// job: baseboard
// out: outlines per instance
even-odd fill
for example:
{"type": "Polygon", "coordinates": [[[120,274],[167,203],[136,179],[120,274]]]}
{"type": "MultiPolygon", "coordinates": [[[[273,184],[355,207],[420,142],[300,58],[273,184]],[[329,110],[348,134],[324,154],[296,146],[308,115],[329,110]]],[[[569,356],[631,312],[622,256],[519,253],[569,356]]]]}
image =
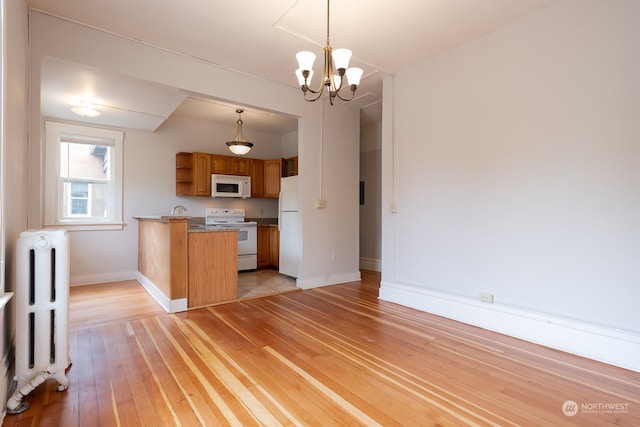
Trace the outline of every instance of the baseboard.
{"type": "Polygon", "coordinates": [[[135,278],[160,305],[166,312],[171,313],[186,311],[188,306],[187,298],[174,299],[172,300],[163,293],[154,283],[141,273],[138,272],[135,278]]]}
{"type": "Polygon", "coordinates": [[[137,275],[137,271],[126,271],[122,272],[117,272],[101,274],[78,276],[71,276],[69,280],[70,280],[70,286],[80,286],[94,284],[132,280],[136,279],[137,275]]]}
{"type": "Polygon", "coordinates": [[[355,272],[348,273],[337,275],[331,275],[301,280],[302,279],[297,279],[296,283],[297,287],[305,290],[320,287],[333,285],[342,283],[346,283],[361,280],[360,270],[355,272]]]}
{"type": "Polygon", "coordinates": [[[376,259],[370,258],[360,257],[360,267],[361,269],[379,272],[383,271],[382,270],[382,264],[380,259],[376,259]]]}
{"type": "Polygon", "coordinates": [[[379,299],[392,302],[528,341],[577,355],[634,371],[640,372],[640,334],[632,331],[626,331],[599,325],[498,304],[485,303],[474,299],[426,289],[411,285],[382,281],[380,290],[379,299]]]}

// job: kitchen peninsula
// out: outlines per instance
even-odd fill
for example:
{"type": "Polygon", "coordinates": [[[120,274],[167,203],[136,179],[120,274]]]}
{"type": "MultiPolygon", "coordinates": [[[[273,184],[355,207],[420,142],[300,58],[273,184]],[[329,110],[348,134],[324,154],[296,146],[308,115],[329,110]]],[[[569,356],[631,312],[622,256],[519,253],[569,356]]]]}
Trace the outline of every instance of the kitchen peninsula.
{"type": "Polygon", "coordinates": [[[169,313],[184,311],[188,309],[236,299],[237,293],[237,229],[203,226],[189,227],[189,216],[138,215],[134,217],[139,223],[138,250],[138,280],[145,288],[162,306],[169,313]]]}

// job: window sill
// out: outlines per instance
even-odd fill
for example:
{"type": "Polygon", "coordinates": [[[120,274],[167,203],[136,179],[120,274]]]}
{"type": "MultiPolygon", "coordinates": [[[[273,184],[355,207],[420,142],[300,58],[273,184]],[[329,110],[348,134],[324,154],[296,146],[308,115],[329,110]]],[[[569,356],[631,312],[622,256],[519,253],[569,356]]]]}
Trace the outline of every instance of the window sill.
{"type": "Polygon", "coordinates": [[[123,230],[125,224],[123,223],[61,223],[57,224],[45,224],[44,227],[46,228],[65,229],[70,232],[77,231],[93,231],[116,230],[123,230]]]}

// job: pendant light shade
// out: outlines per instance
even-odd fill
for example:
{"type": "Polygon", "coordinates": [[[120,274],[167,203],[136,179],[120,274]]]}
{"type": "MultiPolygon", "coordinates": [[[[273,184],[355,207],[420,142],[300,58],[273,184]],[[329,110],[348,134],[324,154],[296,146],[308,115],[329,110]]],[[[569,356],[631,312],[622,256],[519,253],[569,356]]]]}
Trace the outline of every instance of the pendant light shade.
{"type": "Polygon", "coordinates": [[[243,122],[241,118],[241,114],[243,113],[243,109],[237,109],[236,111],[239,115],[237,122],[237,133],[235,139],[232,141],[225,142],[231,152],[237,155],[243,155],[249,152],[252,146],[253,148],[253,143],[249,142],[245,140],[242,134],[242,126],[243,122]]]}
{"type": "Polygon", "coordinates": [[[92,118],[97,117],[101,115],[100,111],[94,109],[91,101],[81,99],[78,106],[71,107],[71,111],[80,116],[92,118]]]}

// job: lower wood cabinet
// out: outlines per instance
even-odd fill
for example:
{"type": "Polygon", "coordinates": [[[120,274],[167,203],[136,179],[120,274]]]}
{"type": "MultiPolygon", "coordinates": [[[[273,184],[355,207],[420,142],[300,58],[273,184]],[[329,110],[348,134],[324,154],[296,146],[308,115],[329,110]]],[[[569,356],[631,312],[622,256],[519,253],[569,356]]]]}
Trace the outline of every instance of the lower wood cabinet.
{"type": "Polygon", "coordinates": [[[257,233],[257,239],[258,243],[257,252],[258,261],[257,259],[258,268],[270,267],[279,268],[279,231],[277,227],[273,226],[258,226],[257,233]]]}
{"type": "Polygon", "coordinates": [[[276,227],[270,227],[270,264],[274,267],[279,268],[279,229],[276,227]]]}
{"type": "Polygon", "coordinates": [[[188,233],[188,307],[192,308],[237,299],[237,280],[238,276],[237,263],[237,230],[227,232],[196,232],[188,233]]]}

